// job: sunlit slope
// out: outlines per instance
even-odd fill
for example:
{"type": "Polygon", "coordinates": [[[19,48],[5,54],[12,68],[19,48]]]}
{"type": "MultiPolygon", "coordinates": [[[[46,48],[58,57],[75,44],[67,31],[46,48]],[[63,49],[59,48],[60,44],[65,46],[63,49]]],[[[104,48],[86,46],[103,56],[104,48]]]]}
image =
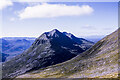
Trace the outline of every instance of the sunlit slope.
{"type": "MultiPolygon", "coordinates": [[[[30,72],[27,73],[19,76],[16,78],[65,78],[63,77],[72,78],[117,78],[118,76],[118,54],[119,54],[118,49],[118,31],[119,33],[120,35],[120,28],[119,31],[118,30],[107,36],[101,40],[97,42],[94,46],[85,52],[70,60],[53,66],[49,66],[49,67],[37,70],[30,72]]],[[[120,43],[120,40],[119,41],[120,43]]]]}

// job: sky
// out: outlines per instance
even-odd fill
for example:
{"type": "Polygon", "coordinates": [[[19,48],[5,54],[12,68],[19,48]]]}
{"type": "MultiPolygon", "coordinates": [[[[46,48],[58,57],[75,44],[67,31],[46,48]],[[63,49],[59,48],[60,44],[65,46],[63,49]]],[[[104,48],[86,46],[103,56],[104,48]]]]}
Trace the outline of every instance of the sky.
{"type": "MultiPolygon", "coordinates": [[[[66,32],[71,33],[78,37],[97,36],[104,36],[109,34],[116,30],[118,27],[118,3],[116,2],[43,2],[13,2],[9,1],[7,2],[3,2],[3,5],[0,6],[0,11],[2,11],[2,37],[38,37],[43,33],[49,31],[50,31],[53,29],[57,29],[62,32],[66,32]]],[[[7,0],[3,0],[5,1],[7,0]]]]}

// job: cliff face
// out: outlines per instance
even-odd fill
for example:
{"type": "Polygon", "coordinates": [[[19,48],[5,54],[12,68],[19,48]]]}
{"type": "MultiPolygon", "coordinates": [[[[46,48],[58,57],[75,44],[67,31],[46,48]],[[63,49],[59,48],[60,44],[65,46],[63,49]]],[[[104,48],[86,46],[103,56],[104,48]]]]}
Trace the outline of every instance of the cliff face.
{"type": "Polygon", "coordinates": [[[21,74],[35,70],[37,70],[41,68],[47,67],[48,66],[53,65],[69,60],[79,54],[85,51],[80,45],[81,44],[76,43],[76,42],[65,35],[59,31],[55,29],[53,30],[52,31],[43,33],[40,37],[38,37],[29,49],[25,51],[21,54],[10,60],[4,63],[3,64],[3,78],[8,78],[8,77],[12,78],[21,74]]]}
{"type": "Polygon", "coordinates": [[[55,65],[44,68],[37,70],[29,72],[23,75],[18,76],[17,78],[117,78],[118,76],[118,56],[120,53],[118,50],[119,49],[118,45],[120,42],[118,34],[119,36],[120,34],[120,29],[118,29],[118,30],[107,36],[101,40],[96,43],[93,47],[86,51],[80,54],[74,58],[65,62],[55,65]]]}

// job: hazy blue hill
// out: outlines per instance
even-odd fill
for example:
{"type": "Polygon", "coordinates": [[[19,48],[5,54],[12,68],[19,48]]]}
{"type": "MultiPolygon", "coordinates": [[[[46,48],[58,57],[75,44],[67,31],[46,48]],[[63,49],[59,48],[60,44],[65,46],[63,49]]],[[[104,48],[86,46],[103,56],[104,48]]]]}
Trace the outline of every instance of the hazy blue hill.
{"type": "Polygon", "coordinates": [[[20,54],[25,50],[29,48],[33,42],[34,42],[35,38],[21,37],[5,37],[1,39],[0,40],[2,43],[0,43],[0,44],[2,48],[3,59],[2,57],[3,60],[2,61],[8,60],[20,54]]]}
{"type": "Polygon", "coordinates": [[[84,39],[86,39],[95,43],[96,43],[100,40],[106,36],[104,35],[99,36],[101,35],[96,36],[98,35],[94,36],[96,35],[92,36],[84,37],[84,39]]]}
{"type": "Polygon", "coordinates": [[[37,38],[33,37],[4,37],[1,39],[10,40],[20,40],[24,39],[29,40],[35,40],[37,38]]]}

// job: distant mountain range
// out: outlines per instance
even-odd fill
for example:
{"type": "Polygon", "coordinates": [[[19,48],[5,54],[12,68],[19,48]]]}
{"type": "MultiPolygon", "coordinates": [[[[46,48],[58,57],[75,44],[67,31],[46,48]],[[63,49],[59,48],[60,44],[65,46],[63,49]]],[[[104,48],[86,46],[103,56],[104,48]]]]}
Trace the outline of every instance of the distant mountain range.
{"type": "MultiPolygon", "coordinates": [[[[48,66],[53,65],[69,60],[74,57],[90,48],[94,43],[86,40],[82,38],[78,38],[71,34],[66,32],[61,32],[56,29],[52,30],[53,31],[43,33],[42,35],[38,37],[30,47],[30,48],[26,50],[21,54],[9,60],[4,63],[3,64],[3,76],[4,78],[9,77],[14,77],[31,71],[41,69],[39,68],[44,68],[48,66]]],[[[28,41],[24,40],[22,40],[26,42],[25,43],[26,45],[28,41]]],[[[20,41],[16,41],[17,43],[21,42],[21,39],[20,41]]]]}
{"type": "Polygon", "coordinates": [[[96,43],[100,40],[106,36],[104,35],[95,35],[91,36],[83,37],[83,38],[93,42],[96,43]]]}
{"type": "Polygon", "coordinates": [[[2,37],[2,39],[9,40],[24,40],[22,39],[31,40],[32,41],[36,39],[35,37],[2,37]]]}
{"type": "MultiPolygon", "coordinates": [[[[15,77],[18,78],[63,78],[67,79],[72,78],[87,78],[87,80],[90,79],[96,79],[96,80],[100,78],[102,80],[110,80],[108,79],[118,80],[120,79],[119,76],[119,63],[120,59],[118,57],[120,54],[119,55],[119,50],[120,36],[119,38],[120,32],[120,28],[111,34],[105,37],[101,40],[99,41],[92,47],[88,50],[80,54],[72,59],[62,63],[54,65],[44,68],[38,70],[34,70],[25,74],[15,77]]],[[[8,63],[10,63],[9,61],[8,63]]],[[[7,64],[6,65],[7,67],[7,64]]]]}
{"type": "Polygon", "coordinates": [[[0,42],[0,44],[2,48],[1,47],[2,51],[2,62],[5,62],[3,61],[8,60],[20,54],[25,50],[29,48],[32,44],[34,42],[35,38],[31,38],[23,37],[25,38],[21,37],[7,37],[0,39],[1,44],[0,42]]]}

